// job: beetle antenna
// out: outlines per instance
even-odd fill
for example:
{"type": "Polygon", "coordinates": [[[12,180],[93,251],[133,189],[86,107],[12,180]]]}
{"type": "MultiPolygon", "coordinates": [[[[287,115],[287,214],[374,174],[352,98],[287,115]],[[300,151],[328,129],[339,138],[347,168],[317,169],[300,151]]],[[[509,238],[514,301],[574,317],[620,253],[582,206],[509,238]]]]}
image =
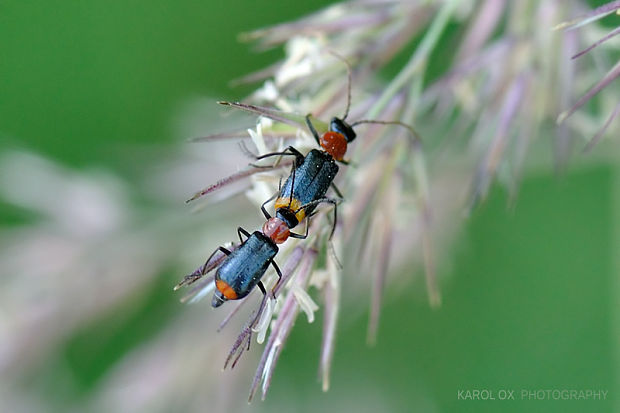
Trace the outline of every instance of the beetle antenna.
{"type": "Polygon", "coordinates": [[[374,124],[389,125],[393,125],[400,126],[405,128],[409,131],[413,138],[413,143],[416,145],[421,145],[422,141],[418,132],[410,125],[403,122],[397,121],[392,121],[370,120],[360,120],[351,124],[350,126],[353,127],[360,124],[374,124]]]}
{"type": "Polygon", "coordinates": [[[341,120],[345,121],[349,113],[350,108],[351,96],[352,71],[351,65],[344,57],[332,50],[329,50],[329,53],[344,63],[346,67],[347,71],[347,102],[345,112],[341,120]]]}

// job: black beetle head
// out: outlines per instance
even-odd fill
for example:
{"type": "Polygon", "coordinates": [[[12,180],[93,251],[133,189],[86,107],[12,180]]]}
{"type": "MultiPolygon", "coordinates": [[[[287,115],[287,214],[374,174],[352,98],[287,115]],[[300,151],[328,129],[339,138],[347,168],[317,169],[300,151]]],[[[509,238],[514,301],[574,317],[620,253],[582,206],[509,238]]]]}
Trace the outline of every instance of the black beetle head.
{"type": "Polygon", "coordinates": [[[348,143],[352,142],[356,138],[356,134],[351,126],[345,121],[336,117],[333,117],[330,123],[330,131],[338,132],[344,136],[348,143]]]}
{"type": "Polygon", "coordinates": [[[294,211],[289,208],[283,208],[279,208],[276,212],[276,217],[283,221],[289,228],[293,228],[299,224],[299,221],[296,216],[294,211]]]}

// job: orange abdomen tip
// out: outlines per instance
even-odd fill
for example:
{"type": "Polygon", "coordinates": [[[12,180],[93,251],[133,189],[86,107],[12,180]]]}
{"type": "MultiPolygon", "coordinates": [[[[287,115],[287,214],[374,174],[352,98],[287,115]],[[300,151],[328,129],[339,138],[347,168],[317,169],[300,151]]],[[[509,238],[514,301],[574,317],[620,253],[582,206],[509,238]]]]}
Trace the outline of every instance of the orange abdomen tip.
{"type": "Polygon", "coordinates": [[[294,212],[298,222],[302,222],[305,217],[305,209],[301,208],[302,204],[299,200],[295,198],[291,198],[284,196],[285,197],[280,197],[276,199],[275,206],[276,211],[279,209],[287,209],[294,212]]]}
{"type": "Polygon", "coordinates": [[[288,238],[290,234],[290,231],[287,225],[279,218],[273,217],[265,222],[262,228],[262,232],[277,244],[281,244],[285,242],[288,238]]]}
{"type": "Polygon", "coordinates": [[[234,300],[238,297],[237,293],[229,284],[222,280],[216,280],[216,287],[222,294],[226,299],[230,300],[234,300]]]}
{"type": "Polygon", "coordinates": [[[329,131],[322,135],[319,141],[321,147],[335,159],[337,160],[341,160],[343,159],[347,149],[347,142],[345,136],[340,133],[332,131],[329,131]]]}

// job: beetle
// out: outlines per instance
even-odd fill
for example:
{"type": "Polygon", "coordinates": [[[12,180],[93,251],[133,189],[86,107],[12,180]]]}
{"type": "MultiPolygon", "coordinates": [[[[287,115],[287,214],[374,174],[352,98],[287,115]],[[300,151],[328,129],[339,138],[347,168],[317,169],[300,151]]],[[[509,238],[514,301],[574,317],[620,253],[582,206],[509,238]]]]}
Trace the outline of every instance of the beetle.
{"type": "MultiPolygon", "coordinates": [[[[337,163],[349,164],[344,158],[349,144],[356,138],[354,127],[362,123],[391,124],[406,127],[414,137],[414,141],[419,143],[419,136],[409,125],[396,121],[360,120],[350,124],[346,120],[349,113],[351,97],[351,69],[347,61],[341,58],[347,66],[348,72],[347,105],[343,118],[333,117],[326,132],[320,135],[312,123],[310,114],[306,115],[305,122],[320,149],[313,149],[305,156],[291,145],[282,151],[252,157],[258,160],[276,156],[295,156],[291,173],[275,195],[261,205],[261,210],[266,219],[262,231],[256,231],[251,234],[239,226],[237,231],[241,242],[241,246],[232,252],[221,246],[212,255],[219,250],[227,255],[216,271],[215,280],[216,289],[212,301],[212,307],[220,307],[225,301],[245,298],[256,285],[266,296],[266,290],[261,280],[270,264],[274,267],[280,279],[282,275],[274,259],[278,252],[278,245],[284,242],[290,237],[304,239],[308,234],[308,223],[305,236],[290,231],[311,215],[320,203],[331,203],[334,207],[334,218],[330,239],[333,235],[337,224],[337,205],[344,198],[333,182],[339,170],[337,163]],[[264,206],[275,199],[275,216],[271,216],[264,206]],[[334,189],[338,198],[325,197],[330,187],[334,189]],[[246,235],[246,241],[242,240],[241,234],[246,235]]],[[[260,108],[236,102],[218,102],[222,104],[261,113],[260,108]]]]}
{"type": "Polygon", "coordinates": [[[218,267],[215,276],[215,291],[211,303],[213,307],[220,307],[225,301],[241,299],[248,295],[256,285],[266,294],[265,288],[260,280],[271,263],[281,279],[282,274],[274,260],[278,250],[276,243],[272,238],[260,231],[254,231],[251,235],[239,226],[238,233],[240,238],[243,233],[247,238],[240,246],[232,252],[222,246],[217,249],[228,256],[218,267]]]}

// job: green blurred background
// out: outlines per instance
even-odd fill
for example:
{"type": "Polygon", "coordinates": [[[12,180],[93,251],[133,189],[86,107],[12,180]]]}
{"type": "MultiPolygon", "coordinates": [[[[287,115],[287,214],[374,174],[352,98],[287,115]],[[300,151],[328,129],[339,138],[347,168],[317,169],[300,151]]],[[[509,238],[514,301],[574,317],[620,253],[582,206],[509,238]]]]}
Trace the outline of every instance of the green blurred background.
{"type": "MultiPolygon", "coordinates": [[[[322,326],[320,321],[309,326],[301,317],[277,367],[274,381],[265,403],[257,401],[247,410],[268,411],[278,408],[293,411],[340,410],[353,406],[360,411],[613,411],[618,389],[617,331],[618,285],[614,278],[618,243],[618,168],[597,164],[576,168],[558,179],[550,171],[526,178],[514,209],[507,208],[507,195],[496,187],[487,202],[475,211],[443,263],[443,307],[435,311],[428,309],[420,278],[407,291],[388,290],[377,345],[371,349],[365,345],[367,314],[343,310],[332,374],[331,391],[323,393],[316,378],[322,326]],[[608,389],[608,401],[519,401],[521,389],[608,389]],[[463,401],[457,399],[457,390],[514,389],[517,401],[463,401]]],[[[180,105],[189,97],[204,96],[232,99],[244,97],[254,86],[229,87],[230,80],[267,66],[283,55],[281,50],[252,53],[252,46],[237,42],[239,32],[297,18],[331,3],[323,0],[253,2],[232,0],[225,2],[3,1],[0,10],[0,138],[3,150],[31,150],[78,171],[95,168],[110,169],[127,181],[137,184],[141,164],[180,144],[170,121],[180,105]]],[[[179,268],[167,268],[152,285],[144,285],[144,298],[93,321],[66,340],[56,359],[47,361],[21,379],[19,385],[46,401],[50,411],[67,411],[89,397],[112,366],[131,350],[151,339],[185,308],[169,288],[179,279],[179,268]],[[58,365],[73,376],[73,385],[56,382],[58,365]]],[[[5,229],[36,219],[7,203],[0,204],[5,229]]],[[[243,402],[252,377],[245,372],[234,391],[243,402]]],[[[256,361],[247,357],[250,372],[256,361]]],[[[184,210],[183,198],[178,200],[178,210],[184,210]]]]}

